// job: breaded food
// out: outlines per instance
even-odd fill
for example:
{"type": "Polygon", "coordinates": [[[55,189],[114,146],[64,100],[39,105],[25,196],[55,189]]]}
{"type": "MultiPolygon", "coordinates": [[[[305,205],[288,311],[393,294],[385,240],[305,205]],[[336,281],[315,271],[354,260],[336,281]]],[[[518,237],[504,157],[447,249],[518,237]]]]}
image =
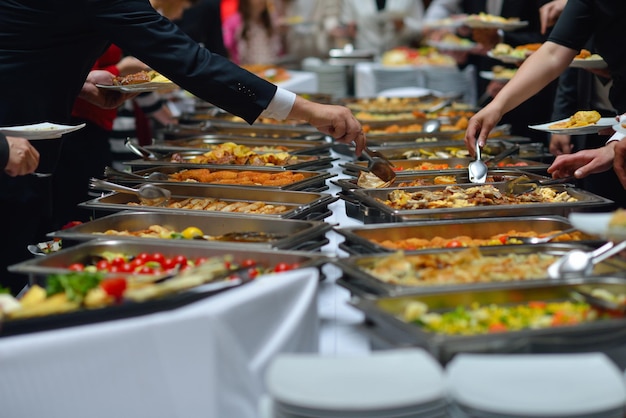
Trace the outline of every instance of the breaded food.
{"type": "Polygon", "coordinates": [[[600,113],[594,110],[588,111],[578,111],[566,121],[556,123],[549,126],[550,129],[557,129],[570,128],[581,127],[596,124],[601,118],[600,113]]]}

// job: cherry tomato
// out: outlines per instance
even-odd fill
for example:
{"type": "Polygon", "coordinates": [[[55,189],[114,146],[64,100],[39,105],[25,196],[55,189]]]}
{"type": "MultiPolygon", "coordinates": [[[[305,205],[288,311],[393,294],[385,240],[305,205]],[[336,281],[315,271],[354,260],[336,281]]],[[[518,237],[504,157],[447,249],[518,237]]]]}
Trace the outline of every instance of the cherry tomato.
{"type": "Polygon", "coordinates": [[[458,240],[450,240],[446,245],[447,248],[456,248],[461,247],[463,246],[461,242],[458,240]]]}
{"type": "Polygon", "coordinates": [[[119,267],[125,263],[126,263],[126,259],[125,258],[120,256],[121,257],[116,257],[109,263],[113,266],[115,266],[119,267]]]}
{"type": "Polygon", "coordinates": [[[176,264],[173,258],[168,257],[166,258],[165,258],[161,264],[162,268],[165,270],[171,270],[175,268],[176,266],[176,264]]]}
{"type": "Polygon", "coordinates": [[[70,270],[75,271],[83,271],[85,266],[81,263],[74,263],[68,266],[69,271],[70,270]]]}
{"type": "Polygon", "coordinates": [[[134,270],[144,265],[146,261],[147,260],[145,260],[138,258],[134,258],[130,263],[131,267],[132,265],[132,270],[134,270]]]}
{"type": "Polygon", "coordinates": [[[246,259],[242,261],[241,264],[242,267],[252,267],[256,265],[257,264],[255,260],[251,259],[246,259]]]}
{"type": "Polygon", "coordinates": [[[115,278],[111,278],[105,279],[100,283],[100,287],[109,295],[115,297],[113,298],[120,299],[123,295],[126,289],[127,285],[126,279],[122,277],[117,277],[115,278]]]}
{"type": "Polygon", "coordinates": [[[506,244],[508,240],[508,236],[504,235],[499,237],[499,241],[503,244],[506,244]]]}
{"type": "MultiPolygon", "coordinates": [[[[195,260],[195,265],[198,266],[208,261],[208,258],[206,257],[200,257],[195,260]]],[[[229,267],[228,265],[227,267],[229,267]]]]}
{"type": "Polygon", "coordinates": [[[248,276],[252,279],[256,278],[257,277],[259,273],[257,269],[252,267],[247,270],[248,276]]]}
{"type": "Polygon", "coordinates": [[[147,253],[144,252],[137,254],[133,260],[133,261],[137,260],[141,260],[141,264],[137,264],[140,265],[142,265],[143,264],[150,259],[150,255],[147,253]]]}
{"type": "Polygon", "coordinates": [[[155,270],[148,266],[145,265],[141,266],[137,272],[139,274],[143,274],[147,275],[154,274],[155,272],[155,270]]]}
{"type": "Polygon", "coordinates": [[[185,268],[187,266],[188,262],[187,258],[183,255],[177,255],[173,257],[174,266],[179,265],[181,269],[185,268]]]}
{"type": "Polygon", "coordinates": [[[149,256],[149,260],[157,262],[161,264],[165,259],[165,257],[162,253],[156,252],[149,256]]]}
{"type": "Polygon", "coordinates": [[[284,272],[292,269],[292,266],[287,263],[283,262],[277,263],[273,270],[275,272],[284,272]]]}
{"type": "Polygon", "coordinates": [[[110,269],[110,264],[108,260],[99,260],[96,265],[97,270],[104,271],[108,271],[109,267],[110,269]]]}
{"type": "Polygon", "coordinates": [[[132,272],[134,269],[133,265],[131,263],[125,262],[125,263],[118,267],[121,272],[129,273],[127,272],[132,272]]]}

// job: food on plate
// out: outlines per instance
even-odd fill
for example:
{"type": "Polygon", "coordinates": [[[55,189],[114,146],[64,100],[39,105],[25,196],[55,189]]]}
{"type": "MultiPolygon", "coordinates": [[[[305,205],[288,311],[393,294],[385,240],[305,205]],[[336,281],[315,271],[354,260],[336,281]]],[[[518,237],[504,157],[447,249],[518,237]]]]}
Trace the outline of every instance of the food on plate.
{"type": "Polygon", "coordinates": [[[567,191],[559,192],[549,187],[539,187],[520,195],[511,195],[503,193],[490,184],[465,188],[455,185],[447,186],[443,189],[437,190],[419,190],[411,193],[404,190],[394,190],[389,193],[386,200],[376,198],[378,201],[394,209],[405,210],[448,208],[459,208],[481,206],[527,204],[546,203],[577,202],[576,198],[569,195],[567,191]]]}
{"type": "Polygon", "coordinates": [[[612,214],[609,220],[609,225],[608,223],[609,228],[626,228],[626,209],[618,209],[612,214]]]}
{"type": "Polygon", "coordinates": [[[594,110],[588,111],[578,111],[566,121],[559,122],[549,125],[549,129],[560,129],[581,127],[596,124],[601,118],[600,113],[594,110]]]}
{"type": "MultiPolygon", "coordinates": [[[[534,231],[524,231],[510,230],[506,232],[497,234],[484,238],[478,238],[465,235],[454,236],[449,238],[445,238],[440,236],[430,237],[412,237],[394,240],[390,239],[380,240],[372,239],[373,242],[386,248],[397,250],[416,250],[434,248],[448,248],[509,245],[522,244],[522,242],[512,237],[543,237],[561,232],[560,230],[556,230],[543,233],[538,233],[534,231]]],[[[556,242],[581,241],[583,234],[578,231],[573,232],[556,237],[551,241],[556,242]]]]}
{"type": "Polygon", "coordinates": [[[560,257],[558,256],[540,252],[525,254],[510,253],[503,255],[486,256],[476,247],[471,247],[462,250],[428,254],[405,254],[402,250],[383,257],[376,257],[372,263],[361,268],[380,281],[394,285],[413,286],[433,286],[457,284],[504,282],[519,280],[532,280],[545,279],[547,275],[547,268],[560,257]]]}
{"type": "Polygon", "coordinates": [[[603,60],[603,58],[598,54],[592,54],[589,50],[585,49],[581,49],[579,53],[573,58],[576,60],[603,60]]]}
{"type": "Polygon", "coordinates": [[[540,43],[525,44],[514,47],[508,44],[504,43],[499,43],[489,52],[495,57],[503,57],[514,58],[519,60],[523,60],[537,50],[542,44],[540,43]]]}
{"type": "MultiPolygon", "coordinates": [[[[203,210],[204,211],[215,211],[233,213],[259,214],[272,215],[286,212],[289,209],[283,205],[275,205],[258,201],[226,201],[214,198],[187,198],[180,200],[171,200],[165,207],[172,209],[203,210]]],[[[132,206],[144,206],[144,204],[135,202],[128,202],[127,205],[132,206]]]]}
{"type": "Polygon", "coordinates": [[[169,175],[170,180],[176,181],[218,184],[224,184],[279,187],[292,184],[304,180],[304,175],[301,173],[297,173],[288,170],[275,173],[247,171],[225,170],[216,170],[205,168],[187,169],[176,172],[169,175]]]}
{"type": "Polygon", "coordinates": [[[502,66],[493,66],[492,69],[493,74],[495,78],[504,79],[511,79],[516,74],[517,70],[517,68],[509,68],[502,66]]]}
{"type": "Polygon", "coordinates": [[[426,304],[419,301],[413,301],[408,303],[404,311],[404,320],[416,324],[426,331],[442,334],[453,335],[474,335],[514,331],[529,329],[541,329],[564,326],[572,326],[601,319],[606,316],[596,310],[586,303],[574,301],[542,301],[538,300],[510,306],[494,304],[480,304],[476,301],[467,307],[459,306],[453,310],[445,312],[430,312],[426,304]]]}
{"type": "Polygon", "coordinates": [[[417,65],[444,66],[451,67],[456,65],[454,58],[439,52],[434,48],[430,47],[415,48],[403,47],[397,47],[382,53],[381,61],[384,66],[396,66],[417,65]]]}
{"type": "Polygon", "coordinates": [[[470,22],[474,21],[492,23],[500,23],[504,24],[511,23],[516,23],[521,20],[517,17],[513,17],[507,18],[497,15],[490,14],[482,12],[477,14],[471,14],[467,16],[466,21],[470,22]]]}
{"type": "Polygon", "coordinates": [[[151,77],[148,71],[141,71],[124,76],[118,76],[113,78],[113,85],[122,85],[120,86],[137,84],[146,83],[151,81],[151,77]]]}

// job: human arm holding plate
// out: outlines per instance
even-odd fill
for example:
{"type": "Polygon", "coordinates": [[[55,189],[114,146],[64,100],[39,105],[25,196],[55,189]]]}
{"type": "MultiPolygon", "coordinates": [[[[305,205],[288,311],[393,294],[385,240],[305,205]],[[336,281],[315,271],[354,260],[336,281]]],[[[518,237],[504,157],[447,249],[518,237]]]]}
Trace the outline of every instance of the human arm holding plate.
{"type": "Polygon", "coordinates": [[[93,70],[88,75],[79,94],[79,97],[91,103],[106,109],[118,108],[124,101],[137,96],[137,93],[124,93],[117,91],[98,88],[96,84],[107,85],[112,85],[114,76],[112,73],[102,70],[93,70]]]}
{"type": "Polygon", "coordinates": [[[12,177],[29,174],[35,171],[39,163],[39,153],[30,143],[27,139],[20,137],[6,136],[0,132],[0,163],[3,168],[5,173],[12,177]]]}
{"type": "Polygon", "coordinates": [[[613,167],[624,189],[626,189],[626,138],[618,141],[612,141],[615,143],[614,150],[614,154],[613,167]]]}
{"type": "Polygon", "coordinates": [[[547,41],[522,64],[516,74],[497,95],[492,102],[471,118],[465,136],[465,144],[473,155],[476,142],[482,147],[485,143],[488,135],[501,119],[503,115],[516,107],[537,93],[564,71],[578,51],[547,41]]]}

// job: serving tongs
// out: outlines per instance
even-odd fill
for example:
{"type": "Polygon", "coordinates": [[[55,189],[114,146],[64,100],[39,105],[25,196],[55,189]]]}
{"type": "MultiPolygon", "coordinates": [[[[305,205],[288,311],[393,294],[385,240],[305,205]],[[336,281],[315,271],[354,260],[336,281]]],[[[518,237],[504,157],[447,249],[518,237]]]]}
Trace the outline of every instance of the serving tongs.
{"type": "Polygon", "coordinates": [[[130,138],[126,138],[124,145],[128,149],[132,152],[140,157],[145,160],[160,160],[166,157],[166,155],[154,152],[132,142],[130,138]]]}
{"type": "Polygon", "coordinates": [[[150,183],[143,184],[137,189],[102,180],[94,178],[90,178],[90,188],[104,190],[113,191],[123,193],[133,194],[138,197],[142,204],[149,206],[166,206],[171,197],[171,192],[168,190],[150,183]]]}
{"type": "Polygon", "coordinates": [[[104,172],[105,177],[110,178],[135,179],[147,180],[158,181],[169,181],[169,177],[167,174],[157,171],[152,172],[146,175],[142,175],[130,172],[122,171],[109,166],[106,166],[104,172]]]}
{"type": "Polygon", "coordinates": [[[556,179],[541,180],[537,179],[531,179],[524,175],[508,181],[504,185],[504,191],[509,194],[518,195],[531,191],[538,187],[560,184],[570,183],[577,178],[572,176],[556,179]]]}
{"type": "Polygon", "coordinates": [[[366,146],[363,151],[366,156],[369,160],[368,171],[385,182],[392,182],[396,179],[396,174],[392,167],[395,165],[382,153],[378,151],[372,150],[366,146]]]}

